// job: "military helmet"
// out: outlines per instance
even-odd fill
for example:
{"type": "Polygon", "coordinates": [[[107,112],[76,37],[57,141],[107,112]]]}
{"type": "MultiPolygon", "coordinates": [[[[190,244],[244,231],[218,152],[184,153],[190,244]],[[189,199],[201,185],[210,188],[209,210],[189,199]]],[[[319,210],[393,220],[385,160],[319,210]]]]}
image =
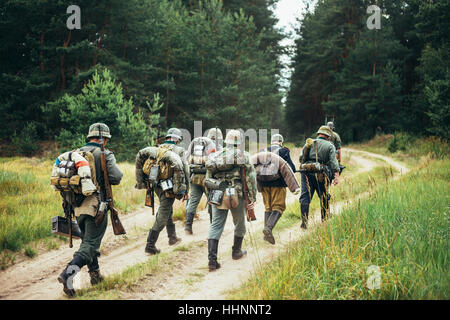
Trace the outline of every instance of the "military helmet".
{"type": "Polygon", "coordinates": [[[223,140],[223,136],[222,132],[220,128],[212,128],[208,130],[207,137],[208,138],[214,141],[217,140],[223,140]]]}
{"type": "Polygon", "coordinates": [[[176,128],[170,128],[167,133],[166,136],[166,138],[174,138],[180,140],[182,140],[182,133],[180,129],[176,128]]]}
{"type": "Polygon", "coordinates": [[[241,140],[241,132],[238,130],[233,130],[235,129],[228,131],[226,136],[225,143],[228,145],[240,145],[242,141],[241,140]]]}
{"type": "Polygon", "coordinates": [[[323,134],[329,137],[331,137],[333,134],[332,130],[327,126],[321,126],[318,131],[317,134],[323,134]]]}
{"type": "Polygon", "coordinates": [[[279,142],[283,143],[284,141],[284,139],[282,135],[280,134],[275,134],[273,135],[272,135],[271,139],[271,143],[275,143],[279,142]]]}
{"type": "Polygon", "coordinates": [[[327,123],[327,125],[330,129],[334,130],[335,128],[334,123],[331,121],[327,123]]]}
{"type": "Polygon", "coordinates": [[[89,131],[87,137],[87,138],[96,137],[100,137],[100,132],[103,138],[111,138],[110,130],[108,126],[106,124],[102,123],[94,123],[89,127],[89,131]]]}

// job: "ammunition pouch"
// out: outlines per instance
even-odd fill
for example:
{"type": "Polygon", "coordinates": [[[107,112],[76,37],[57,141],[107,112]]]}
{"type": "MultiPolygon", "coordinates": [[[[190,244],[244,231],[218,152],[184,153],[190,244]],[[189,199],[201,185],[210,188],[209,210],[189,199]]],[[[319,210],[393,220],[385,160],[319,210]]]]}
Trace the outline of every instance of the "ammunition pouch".
{"type": "Polygon", "coordinates": [[[226,181],[221,181],[217,179],[210,178],[206,178],[208,179],[205,179],[205,187],[210,190],[219,190],[224,191],[228,185],[226,181]]]}
{"type": "Polygon", "coordinates": [[[51,185],[55,187],[58,191],[68,192],[69,191],[73,192],[76,194],[82,194],[81,177],[78,175],[73,175],[73,176],[65,178],[66,177],[51,177],[51,185]]]}
{"type": "Polygon", "coordinates": [[[239,204],[238,192],[237,191],[234,187],[227,187],[224,192],[221,204],[216,207],[219,209],[232,209],[236,208],[239,204]]]}
{"type": "Polygon", "coordinates": [[[211,204],[217,205],[221,205],[223,199],[224,193],[224,191],[219,189],[212,189],[209,193],[209,199],[208,203],[211,204]]]}
{"type": "Polygon", "coordinates": [[[195,185],[197,185],[204,186],[205,182],[206,174],[193,174],[191,179],[191,183],[195,185]]]}

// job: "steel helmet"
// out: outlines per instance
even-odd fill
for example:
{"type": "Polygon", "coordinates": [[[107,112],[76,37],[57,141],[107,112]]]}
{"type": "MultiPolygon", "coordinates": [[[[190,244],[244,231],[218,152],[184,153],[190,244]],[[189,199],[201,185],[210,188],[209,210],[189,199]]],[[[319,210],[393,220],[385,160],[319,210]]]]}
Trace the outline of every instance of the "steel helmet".
{"type": "Polygon", "coordinates": [[[233,130],[235,129],[228,131],[227,135],[226,136],[225,143],[228,145],[240,145],[242,141],[241,142],[242,137],[241,136],[241,132],[238,130],[233,130]]]}
{"type": "Polygon", "coordinates": [[[327,123],[327,125],[330,129],[334,130],[335,128],[334,123],[330,121],[330,122],[327,123]]]}
{"type": "Polygon", "coordinates": [[[317,134],[323,134],[329,137],[331,137],[333,134],[332,130],[327,126],[321,126],[318,131],[317,134]]]}
{"type": "Polygon", "coordinates": [[[181,141],[182,139],[182,135],[181,130],[180,130],[177,128],[170,128],[167,133],[166,136],[166,138],[173,138],[177,139],[181,141]]]}
{"type": "Polygon", "coordinates": [[[217,140],[223,140],[223,136],[222,132],[220,128],[212,128],[208,130],[207,137],[208,138],[214,141],[217,140]]]}
{"type": "Polygon", "coordinates": [[[273,135],[272,135],[271,139],[271,143],[275,143],[279,142],[283,143],[284,141],[284,139],[282,135],[280,134],[275,134],[273,135]]]}
{"type": "Polygon", "coordinates": [[[102,123],[94,123],[89,127],[89,131],[87,137],[87,138],[96,137],[100,137],[100,132],[101,132],[102,137],[107,138],[111,138],[110,130],[108,126],[106,124],[102,123]]]}

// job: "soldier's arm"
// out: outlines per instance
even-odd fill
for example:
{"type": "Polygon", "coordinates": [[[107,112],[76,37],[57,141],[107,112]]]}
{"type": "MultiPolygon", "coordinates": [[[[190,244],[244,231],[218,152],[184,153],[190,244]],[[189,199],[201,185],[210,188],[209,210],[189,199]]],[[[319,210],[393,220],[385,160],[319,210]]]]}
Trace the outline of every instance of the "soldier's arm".
{"type": "Polygon", "coordinates": [[[251,162],[249,157],[247,157],[246,166],[245,164],[246,176],[246,180],[248,191],[248,195],[250,202],[256,202],[257,191],[257,187],[256,170],[252,163],[251,162]]]}
{"type": "Polygon", "coordinates": [[[294,163],[293,163],[291,158],[290,156],[290,152],[288,148],[284,148],[285,152],[286,153],[284,153],[282,158],[287,162],[293,171],[294,173],[296,169],[294,163]]]}
{"type": "Polygon", "coordinates": [[[138,189],[146,189],[146,185],[144,179],[144,174],[142,168],[143,168],[144,158],[142,152],[142,150],[141,150],[137,153],[136,157],[135,168],[136,185],[135,188],[138,189]]]}
{"type": "Polygon", "coordinates": [[[116,185],[120,184],[123,174],[116,162],[116,159],[113,152],[109,151],[106,155],[106,162],[108,174],[109,181],[111,185],[116,185]]]}
{"type": "Polygon", "coordinates": [[[185,175],[186,183],[186,189],[187,187],[186,193],[189,194],[190,186],[190,168],[184,149],[180,152],[180,157],[182,161],[183,165],[183,170],[185,175]]]}
{"type": "Polygon", "coordinates": [[[329,153],[329,163],[333,173],[339,173],[339,164],[336,157],[336,150],[333,144],[330,144],[329,153]]]}

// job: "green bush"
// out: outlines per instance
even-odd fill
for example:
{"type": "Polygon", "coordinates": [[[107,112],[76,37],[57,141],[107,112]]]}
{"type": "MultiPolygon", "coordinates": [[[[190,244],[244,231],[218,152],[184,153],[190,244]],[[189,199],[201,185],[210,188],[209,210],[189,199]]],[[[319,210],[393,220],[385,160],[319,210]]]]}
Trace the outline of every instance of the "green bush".
{"type": "Polygon", "coordinates": [[[19,134],[15,133],[12,137],[12,142],[17,148],[18,153],[25,156],[34,156],[36,151],[39,149],[39,145],[37,143],[38,139],[38,135],[37,131],[36,124],[32,122],[28,122],[24,128],[19,134]]]}
{"type": "MultiPolygon", "coordinates": [[[[152,122],[159,120],[159,115],[152,115],[146,122],[142,113],[133,111],[133,102],[131,98],[127,99],[124,95],[121,84],[117,83],[109,70],[105,69],[100,72],[96,71],[92,79],[85,86],[80,94],[74,96],[66,94],[55,102],[48,103],[43,109],[47,112],[59,112],[61,122],[64,128],[56,134],[56,139],[61,147],[61,151],[80,147],[84,142],[90,125],[97,122],[103,122],[109,126],[112,137],[107,146],[115,152],[117,160],[133,160],[138,150],[149,145],[156,132],[151,127],[152,122]]],[[[155,105],[149,106],[150,112],[155,113],[160,107],[158,97],[155,97],[155,105]]]]}

